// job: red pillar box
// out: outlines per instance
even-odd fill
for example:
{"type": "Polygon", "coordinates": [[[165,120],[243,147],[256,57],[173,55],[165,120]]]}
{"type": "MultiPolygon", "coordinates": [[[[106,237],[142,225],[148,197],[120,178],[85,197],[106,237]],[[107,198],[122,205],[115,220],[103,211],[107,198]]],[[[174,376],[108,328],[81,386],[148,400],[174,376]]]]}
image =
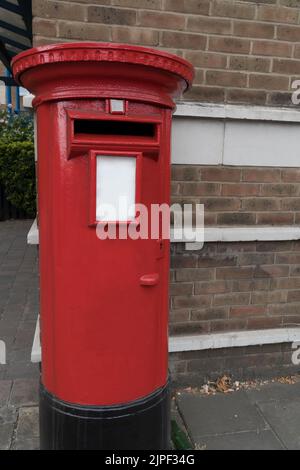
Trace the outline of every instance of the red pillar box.
{"type": "Polygon", "coordinates": [[[154,204],[169,203],[170,181],[170,134],[173,99],[184,91],[193,78],[193,68],[185,60],[169,54],[146,48],[115,44],[87,43],[72,44],[68,43],[31,49],[14,57],[13,68],[16,81],[35,95],[34,105],[37,115],[40,252],[42,370],[40,400],[41,448],[47,449],[166,449],[169,444],[168,363],[168,304],[169,240],[162,238],[161,229],[155,239],[120,239],[119,232],[128,233],[130,225],[139,224],[136,204],[143,204],[148,209],[154,204]],[[99,233],[108,230],[108,222],[115,222],[117,238],[99,239],[99,233]],[[104,211],[107,203],[116,208],[114,215],[104,211]],[[123,207],[116,206],[123,197],[123,207]]]}

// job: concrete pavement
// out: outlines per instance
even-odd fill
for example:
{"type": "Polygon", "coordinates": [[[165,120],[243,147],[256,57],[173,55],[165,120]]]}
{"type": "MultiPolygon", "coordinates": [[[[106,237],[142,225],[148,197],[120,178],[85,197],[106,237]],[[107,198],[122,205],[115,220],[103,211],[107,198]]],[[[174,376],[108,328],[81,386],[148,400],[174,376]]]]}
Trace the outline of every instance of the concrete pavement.
{"type": "MultiPolygon", "coordinates": [[[[30,363],[30,356],[38,310],[39,293],[38,288],[38,270],[37,247],[27,246],[26,237],[32,221],[9,221],[0,223],[0,340],[5,341],[7,350],[7,364],[0,364],[0,449],[38,449],[38,378],[39,374],[38,365],[30,363]]],[[[300,378],[292,384],[273,383],[225,394],[221,392],[209,397],[196,392],[178,391],[175,400],[175,414],[179,419],[179,424],[184,426],[196,449],[300,449],[300,378]]]]}

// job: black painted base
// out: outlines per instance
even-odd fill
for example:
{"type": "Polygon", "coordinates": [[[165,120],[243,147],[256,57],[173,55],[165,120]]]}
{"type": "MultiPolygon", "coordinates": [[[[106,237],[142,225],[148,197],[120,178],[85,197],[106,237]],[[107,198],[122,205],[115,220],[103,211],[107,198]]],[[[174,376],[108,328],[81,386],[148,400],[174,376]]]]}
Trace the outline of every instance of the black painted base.
{"type": "Polygon", "coordinates": [[[64,402],[53,396],[41,384],[40,391],[40,449],[45,450],[166,450],[170,448],[170,403],[169,384],[143,399],[121,405],[100,407],[96,406],[84,406],[64,402]]]}

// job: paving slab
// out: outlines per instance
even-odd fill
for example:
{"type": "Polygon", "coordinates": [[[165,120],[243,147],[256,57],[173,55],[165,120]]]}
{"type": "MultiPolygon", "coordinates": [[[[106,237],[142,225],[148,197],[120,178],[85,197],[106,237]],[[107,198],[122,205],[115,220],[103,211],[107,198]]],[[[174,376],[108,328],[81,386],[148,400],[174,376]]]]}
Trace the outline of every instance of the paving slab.
{"type": "Polygon", "coordinates": [[[11,449],[14,450],[39,450],[40,443],[39,442],[39,438],[23,439],[23,438],[15,441],[12,445],[11,449]]]}
{"type": "Polygon", "coordinates": [[[38,394],[39,387],[37,379],[16,379],[13,383],[11,392],[10,403],[12,405],[24,406],[24,405],[28,406],[37,404],[39,399],[38,394]]]}
{"type": "Polygon", "coordinates": [[[12,381],[10,380],[0,380],[0,407],[3,407],[8,404],[9,398],[10,398],[10,394],[12,387],[12,381]]]}
{"type": "Polygon", "coordinates": [[[16,429],[16,441],[21,441],[25,439],[38,438],[39,436],[39,416],[38,407],[21,407],[19,410],[19,414],[16,429]]]}
{"type": "Polygon", "coordinates": [[[246,391],[247,396],[252,403],[260,403],[274,401],[278,401],[296,399],[300,399],[300,381],[293,384],[282,384],[277,382],[273,383],[265,384],[254,389],[250,389],[246,391]]]}
{"type": "Polygon", "coordinates": [[[245,431],[261,431],[269,428],[265,420],[256,408],[250,401],[246,393],[242,391],[230,394],[222,394],[204,397],[200,395],[185,393],[181,393],[177,398],[179,410],[187,427],[188,431],[194,442],[198,441],[199,437],[204,436],[234,433],[245,431]]]}
{"type": "Polygon", "coordinates": [[[260,403],[256,406],[258,406],[273,430],[288,450],[300,450],[300,399],[285,400],[287,399],[278,402],[260,403]]]}
{"type": "Polygon", "coordinates": [[[200,437],[196,443],[196,449],[201,450],[201,449],[206,450],[284,450],[284,447],[274,433],[270,430],[264,430],[256,432],[254,431],[229,434],[225,434],[218,436],[214,436],[200,437]]]}
{"type": "Polygon", "coordinates": [[[14,429],[14,423],[2,423],[4,424],[0,424],[0,450],[9,450],[11,447],[13,437],[14,429]]]}

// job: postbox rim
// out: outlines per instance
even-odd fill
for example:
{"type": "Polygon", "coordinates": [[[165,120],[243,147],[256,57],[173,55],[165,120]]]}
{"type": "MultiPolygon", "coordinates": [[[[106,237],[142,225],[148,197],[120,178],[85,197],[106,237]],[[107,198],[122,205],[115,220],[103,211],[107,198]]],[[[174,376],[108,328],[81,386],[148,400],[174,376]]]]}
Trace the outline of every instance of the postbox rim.
{"type": "Polygon", "coordinates": [[[141,65],[163,70],[177,75],[186,82],[188,88],[191,84],[194,77],[194,70],[192,64],[183,58],[167,52],[146,47],[120,43],[90,42],[76,42],[72,43],[60,43],[36,47],[22,52],[15,56],[12,60],[12,65],[14,74],[16,81],[20,83],[20,77],[23,72],[39,65],[54,63],[81,62],[116,62],[141,65]]]}

